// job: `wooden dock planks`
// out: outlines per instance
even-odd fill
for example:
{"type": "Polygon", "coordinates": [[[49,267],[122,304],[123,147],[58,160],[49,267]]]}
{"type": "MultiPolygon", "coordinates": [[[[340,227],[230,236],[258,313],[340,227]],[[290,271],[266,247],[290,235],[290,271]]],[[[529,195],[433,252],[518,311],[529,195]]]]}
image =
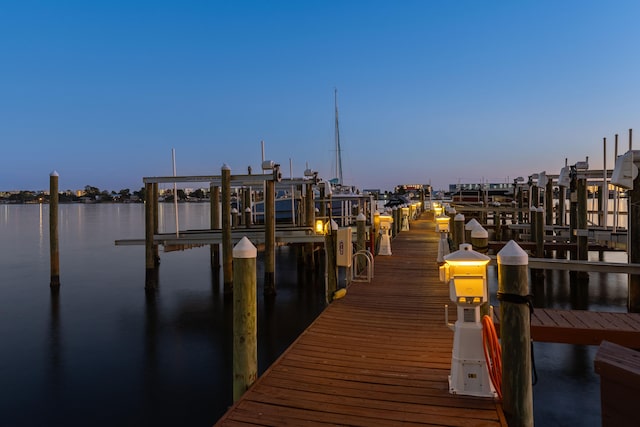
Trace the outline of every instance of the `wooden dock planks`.
{"type": "Polygon", "coordinates": [[[451,395],[448,390],[453,334],[444,323],[444,304],[449,303],[448,286],[439,282],[436,260],[438,239],[432,222],[418,220],[413,222],[411,231],[401,233],[392,243],[393,256],[376,258],[375,277],[371,283],[359,283],[351,286],[346,297],[332,303],[278,360],[257,381],[254,385],[218,422],[217,426],[249,426],[253,425],[292,426],[325,426],[329,425],[382,426],[414,425],[487,426],[506,425],[500,405],[495,400],[451,395]]]}
{"type": "Polygon", "coordinates": [[[630,348],[640,348],[640,314],[635,313],[596,312],[580,310],[567,310],[545,309],[535,308],[531,320],[531,336],[534,341],[552,342],[585,345],[599,345],[604,339],[630,348]]]}

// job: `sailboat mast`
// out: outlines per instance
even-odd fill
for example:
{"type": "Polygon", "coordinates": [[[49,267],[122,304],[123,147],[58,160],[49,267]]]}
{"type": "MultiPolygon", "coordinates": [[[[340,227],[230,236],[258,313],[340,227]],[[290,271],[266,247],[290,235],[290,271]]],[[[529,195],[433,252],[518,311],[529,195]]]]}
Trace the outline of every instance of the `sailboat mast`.
{"type": "Polygon", "coordinates": [[[339,124],[338,112],[337,93],[337,89],[338,88],[334,89],[335,109],[335,140],[336,148],[336,177],[338,180],[338,184],[341,185],[343,184],[343,178],[341,158],[341,150],[340,143],[339,124]]]}

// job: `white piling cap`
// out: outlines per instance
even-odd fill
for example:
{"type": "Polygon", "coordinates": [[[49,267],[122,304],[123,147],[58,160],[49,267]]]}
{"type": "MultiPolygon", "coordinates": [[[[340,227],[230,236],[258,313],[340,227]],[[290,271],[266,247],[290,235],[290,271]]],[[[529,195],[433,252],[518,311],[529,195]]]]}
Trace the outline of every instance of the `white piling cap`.
{"type": "Polygon", "coordinates": [[[535,206],[531,206],[530,209],[531,212],[535,212],[537,211],[537,207],[535,206]]]}
{"type": "Polygon", "coordinates": [[[225,163],[224,163],[221,168],[223,170],[230,170],[230,167],[225,163]]]}
{"type": "Polygon", "coordinates": [[[539,208],[538,206],[537,212],[544,212],[544,209],[541,205],[539,208]]]}
{"type": "Polygon", "coordinates": [[[55,170],[51,172],[50,175],[51,177],[55,177],[53,176],[57,177],[59,176],[58,172],[55,170]]]}
{"type": "Polygon", "coordinates": [[[235,207],[231,209],[231,213],[236,214],[238,213],[238,211],[235,207]]]}
{"type": "Polygon", "coordinates": [[[484,228],[481,226],[477,226],[471,230],[471,237],[474,238],[488,238],[488,231],[484,228]]]}
{"type": "Polygon", "coordinates": [[[245,235],[234,247],[232,253],[233,258],[239,258],[243,259],[252,258],[257,258],[257,249],[245,235]]]}
{"type": "Polygon", "coordinates": [[[338,226],[337,222],[335,222],[332,218],[331,223],[331,229],[334,230],[338,230],[339,227],[338,226]]]}
{"type": "Polygon", "coordinates": [[[251,208],[250,207],[246,207],[248,208],[245,208],[245,212],[251,212],[251,208]]]}
{"type": "Polygon", "coordinates": [[[465,226],[465,230],[472,230],[476,227],[481,226],[481,224],[474,218],[473,217],[470,221],[469,220],[465,226]]]}
{"type": "Polygon", "coordinates": [[[455,221],[464,221],[465,219],[464,215],[461,213],[459,213],[455,215],[454,220],[455,221]]]}
{"type": "Polygon", "coordinates": [[[497,260],[498,264],[507,265],[528,265],[528,255],[514,240],[510,240],[497,254],[497,260]]]}
{"type": "Polygon", "coordinates": [[[471,249],[471,245],[465,244],[463,245],[469,245],[463,247],[462,243],[459,248],[461,249],[444,256],[444,260],[453,262],[470,261],[480,261],[485,262],[491,260],[488,256],[478,252],[471,249]]]}
{"type": "Polygon", "coordinates": [[[361,211],[356,218],[356,221],[366,221],[366,217],[361,211]]]}

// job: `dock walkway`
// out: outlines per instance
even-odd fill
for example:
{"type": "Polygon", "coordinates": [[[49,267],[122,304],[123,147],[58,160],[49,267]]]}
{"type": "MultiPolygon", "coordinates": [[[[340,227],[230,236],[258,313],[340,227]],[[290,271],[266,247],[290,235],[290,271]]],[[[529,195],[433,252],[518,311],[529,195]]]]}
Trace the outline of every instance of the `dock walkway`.
{"type": "Polygon", "coordinates": [[[535,341],[551,342],[584,345],[599,345],[604,340],[631,348],[640,349],[640,313],[595,312],[582,310],[568,310],[542,309],[536,308],[532,314],[531,323],[531,338],[535,341]]]}
{"type": "Polygon", "coordinates": [[[415,426],[436,425],[459,426],[491,426],[506,425],[501,405],[492,399],[451,395],[448,391],[448,378],[451,361],[453,334],[445,325],[443,305],[449,302],[448,287],[439,281],[436,261],[438,240],[433,222],[420,219],[411,223],[411,230],[403,232],[392,241],[393,256],[376,258],[375,277],[371,283],[352,284],[345,297],[332,303],[317,319],[218,422],[216,426],[316,426],[339,425],[364,426],[415,426]]]}

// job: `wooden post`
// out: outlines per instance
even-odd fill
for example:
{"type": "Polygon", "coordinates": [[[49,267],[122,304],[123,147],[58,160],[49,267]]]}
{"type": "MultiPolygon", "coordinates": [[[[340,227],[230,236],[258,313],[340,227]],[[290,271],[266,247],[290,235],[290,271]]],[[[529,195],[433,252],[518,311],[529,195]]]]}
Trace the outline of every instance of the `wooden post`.
{"type": "Polygon", "coordinates": [[[330,219],[325,236],[325,245],[326,267],[326,302],[328,303],[332,301],[334,293],[337,289],[338,278],[337,259],[337,233],[338,227],[336,222],[330,219]]]}
{"type": "Polygon", "coordinates": [[[222,244],[223,266],[223,287],[225,295],[233,292],[233,269],[232,246],[231,223],[231,172],[230,167],[224,164],[221,169],[222,197],[222,244]]]}
{"type": "Polygon", "coordinates": [[[450,207],[452,208],[448,210],[449,222],[449,236],[452,242],[456,242],[456,235],[455,237],[456,230],[454,226],[455,216],[456,218],[457,213],[454,207],[450,207]]]}
{"type": "Polygon", "coordinates": [[[59,288],[60,284],[59,259],[58,211],[59,195],[58,187],[59,175],[55,170],[50,175],[49,214],[50,248],[50,288],[59,288]]]}
{"type": "MultiPolygon", "coordinates": [[[[304,208],[305,216],[305,225],[314,229],[315,233],[315,206],[313,188],[313,183],[306,183],[305,190],[305,204],[304,208]]],[[[305,243],[304,247],[305,257],[305,265],[309,268],[313,270],[315,269],[315,264],[313,255],[314,249],[313,243],[305,243]]]]}
{"type": "MultiPolygon", "coordinates": [[[[628,191],[628,221],[627,225],[628,239],[628,263],[640,263],[640,172],[637,177],[633,181],[633,188],[628,191]]],[[[634,313],[640,313],[640,275],[628,274],[628,311],[634,313]]],[[[640,167],[640,151],[633,150],[634,164],[640,167]],[[638,159],[637,163],[634,159],[638,159]]]]}
{"type": "Polygon", "coordinates": [[[488,232],[483,226],[477,226],[472,229],[470,234],[472,247],[477,252],[484,254],[488,253],[488,232]]]}
{"type": "Polygon", "coordinates": [[[238,227],[239,217],[239,213],[237,208],[233,207],[231,210],[231,225],[232,229],[236,229],[238,227]]]}
{"type": "MultiPolygon", "coordinates": [[[[356,251],[366,250],[365,242],[366,240],[366,217],[363,212],[360,212],[356,218],[357,234],[356,251]]],[[[354,268],[356,268],[356,275],[359,275],[364,269],[366,264],[364,259],[360,256],[357,257],[357,262],[354,268]]]]}
{"type": "Polygon", "coordinates": [[[536,214],[537,208],[536,206],[532,206],[528,209],[530,210],[530,215],[529,213],[530,218],[529,229],[530,227],[529,234],[530,235],[529,240],[531,242],[535,242],[535,239],[537,227],[536,214]]]}
{"type": "MultiPolygon", "coordinates": [[[[159,233],[159,185],[157,182],[152,184],[152,192],[153,214],[153,231],[154,235],[159,233]]],[[[157,268],[159,267],[160,263],[159,249],[159,245],[154,243],[153,247],[154,257],[154,264],[156,268],[156,276],[158,272],[157,268]]]]}
{"type": "Polygon", "coordinates": [[[503,364],[502,380],[503,409],[508,426],[533,426],[533,402],[531,372],[530,311],[525,299],[528,294],[528,257],[525,251],[512,240],[506,244],[497,255],[498,267],[498,296],[501,301],[500,306],[500,334],[502,346],[503,364]]]}
{"type": "MultiPolygon", "coordinates": [[[[552,178],[548,178],[547,185],[545,191],[545,224],[552,225],[554,220],[553,215],[554,208],[553,203],[553,187],[554,187],[552,178]]],[[[553,233],[552,231],[549,233],[553,233]]]]}
{"type": "MultiPolygon", "coordinates": [[[[221,230],[220,217],[220,187],[212,184],[210,186],[210,226],[212,230],[221,230]]],[[[216,275],[219,270],[220,266],[220,244],[210,244],[210,251],[211,265],[216,275]]]]}
{"type": "Polygon", "coordinates": [[[254,382],[257,378],[257,304],[256,289],[257,285],[256,268],[257,251],[255,246],[244,236],[233,249],[233,261],[235,265],[233,283],[234,292],[233,319],[233,401],[237,401],[254,382]]]}
{"type": "Polygon", "coordinates": [[[522,211],[524,204],[524,194],[522,186],[518,186],[517,189],[517,195],[518,217],[518,224],[522,224],[523,222],[523,215],[522,211]]]}
{"type": "MultiPolygon", "coordinates": [[[[536,257],[540,258],[544,257],[544,208],[540,207],[536,208],[532,207],[531,210],[532,224],[536,224],[533,230],[532,239],[536,243],[535,255],[536,257]]],[[[532,279],[541,280],[544,276],[544,269],[533,269],[532,267],[531,272],[532,279]]]]}
{"type": "Polygon", "coordinates": [[[264,195],[265,229],[264,280],[264,295],[276,295],[275,284],[275,181],[267,179],[265,189],[266,194],[264,195]]]}
{"type": "Polygon", "coordinates": [[[391,238],[395,237],[398,233],[400,229],[399,227],[400,225],[400,221],[398,218],[398,213],[400,210],[397,206],[393,206],[392,209],[392,214],[393,224],[391,225],[390,236],[391,238]]]}
{"type": "Polygon", "coordinates": [[[153,183],[146,183],[145,186],[145,289],[155,289],[157,285],[157,269],[155,257],[154,242],[154,210],[153,183]]]}
{"type": "Polygon", "coordinates": [[[465,223],[464,225],[465,218],[462,213],[455,214],[453,225],[455,239],[454,237],[454,250],[460,249],[460,245],[465,242],[465,223]]]}
{"type": "MultiPolygon", "coordinates": [[[[585,176],[577,178],[577,217],[576,221],[577,245],[577,260],[588,260],[588,246],[587,211],[587,181],[585,176]]],[[[588,279],[589,277],[588,272],[579,272],[577,276],[581,279],[588,279]]]]}
{"type": "Polygon", "coordinates": [[[540,258],[544,257],[544,207],[538,207],[535,213],[535,224],[536,222],[535,231],[536,253],[536,257],[540,258]]]}
{"type": "Polygon", "coordinates": [[[558,208],[556,214],[556,225],[563,226],[565,225],[566,217],[566,190],[567,190],[565,186],[558,186],[558,208]]]}

